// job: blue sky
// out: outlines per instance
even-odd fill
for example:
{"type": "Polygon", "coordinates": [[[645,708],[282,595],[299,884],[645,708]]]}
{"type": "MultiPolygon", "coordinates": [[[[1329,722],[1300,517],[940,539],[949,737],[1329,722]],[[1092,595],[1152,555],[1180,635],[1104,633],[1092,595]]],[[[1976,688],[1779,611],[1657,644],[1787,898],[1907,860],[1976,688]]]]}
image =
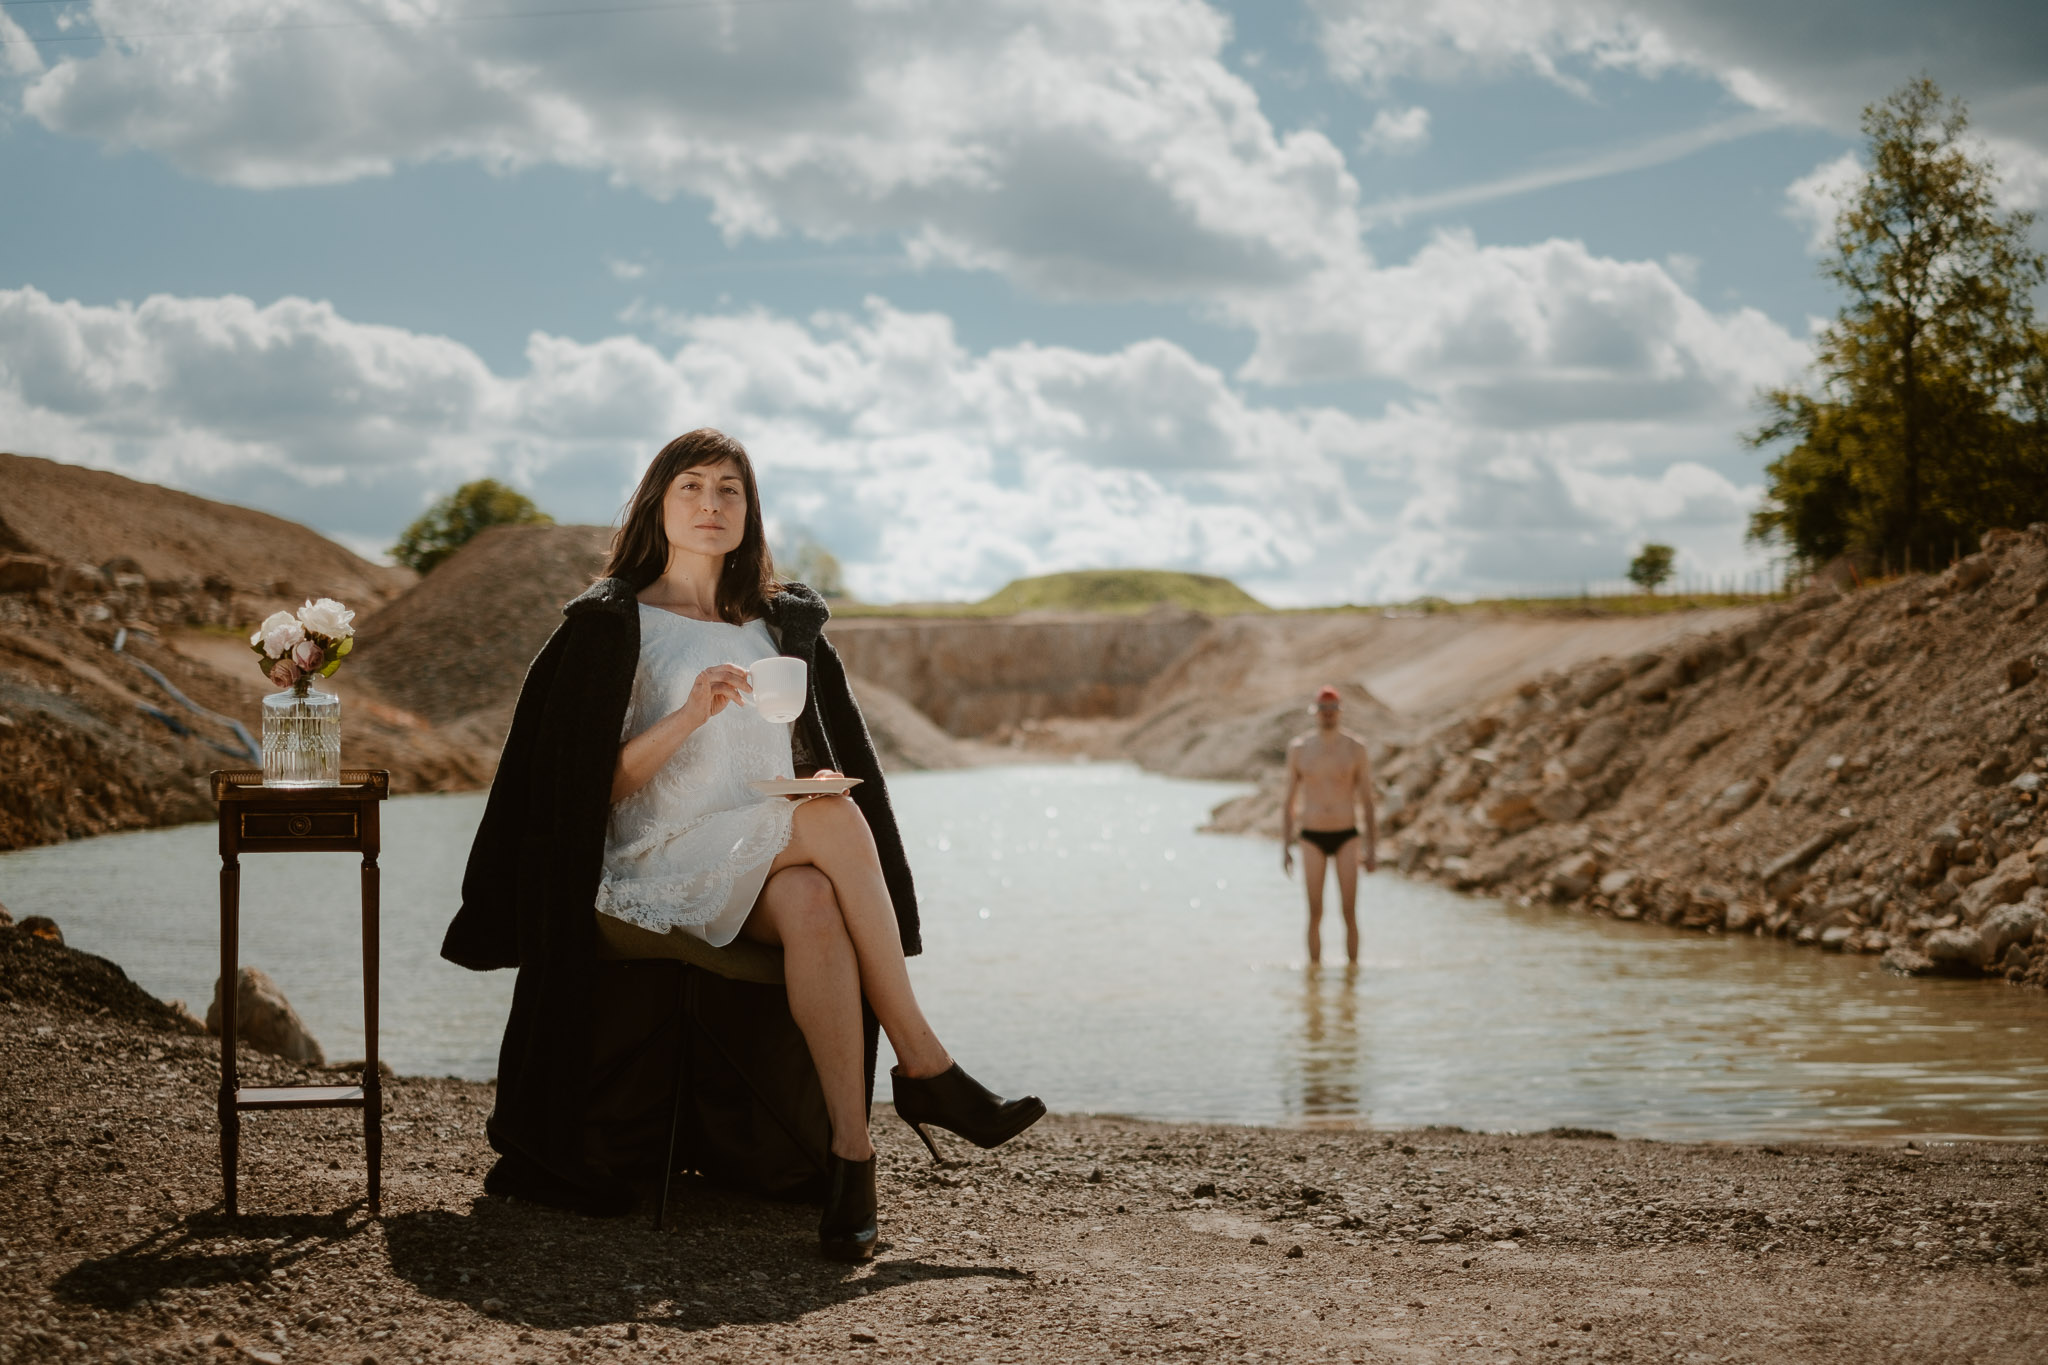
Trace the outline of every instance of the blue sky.
{"type": "Polygon", "coordinates": [[[1270,601],[1298,603],[1549,589],[1613,579],[1646,538],[1674,543],[1689,574],[1739,574],[1763,556],[1741,536],[1763,461],[1739,442],[1756,388],[1798,376],[1813,319],[1833,310],[1810,253],[1817,217],[1852,166],[1857,110],[1922,69],[1966,100],[2020,207],[2048,193],[2048,25],[2031,6],[1774,5],[1554,0],[1509,6],[1405,0],[1201,4],[1198,0],[679,0],[651,7],[502,0],[11,0],[0,6],[0,447],[96,465],[288,515],[374,555],[439,492],[486,473],[523,487],[559,519],[606,522],[665,438],[707,422],[740,434],[763,469],[765,510],[784,539],[813,535],[842,557],[854,589],[876,600],[978,597],[1014,575],[1119,563],[1227,572],[1270,601]]]}

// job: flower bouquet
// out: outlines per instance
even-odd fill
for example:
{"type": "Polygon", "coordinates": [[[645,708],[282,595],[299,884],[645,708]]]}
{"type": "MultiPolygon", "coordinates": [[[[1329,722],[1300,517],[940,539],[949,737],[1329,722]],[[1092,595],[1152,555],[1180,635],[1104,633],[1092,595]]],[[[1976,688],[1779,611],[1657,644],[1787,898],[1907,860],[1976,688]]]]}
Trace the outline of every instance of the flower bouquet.
{"type": "Polygon", "coordinates": [[[262,757],[265,786],[292,787],[339,786],[340,700],[332,694],[311,690],[312,678],[332,676],[353,647],[353,612],[331,597],[306,602],[296,613],[280,611],[268,617],[249,639],[260,669],[283,690],[263,698],[262,757]]]}

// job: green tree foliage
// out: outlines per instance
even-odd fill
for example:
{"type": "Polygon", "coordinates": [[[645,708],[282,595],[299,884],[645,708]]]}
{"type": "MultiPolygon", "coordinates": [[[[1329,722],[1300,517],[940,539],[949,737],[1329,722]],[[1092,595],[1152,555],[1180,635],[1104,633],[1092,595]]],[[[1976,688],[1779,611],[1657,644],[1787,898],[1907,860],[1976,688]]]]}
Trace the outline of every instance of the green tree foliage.
{"type": "Polygon", "coordinates": [[[1811,387],[1773,390],[1761,396],[1768,420],[1748,438],[1755,447],[1792,443],[1769,467],[1766,502],[1751,518],[1752,539],[1782,541],[1809,564],[1854,551],[1931,565],[1991,527],[2048,519],[2048,333],[2034,322],[2032,298],[2048,262],[2027,247],[2031,214],[1998,211],[1995,168],[1965,147],[1966,111],[1921,77],[1863,112],[1869,172],[1837,216],[1832,247],[1822,272],[1849,296],[1834,321],[1819,333],[1811,387]]]}
{"type": "Polygon", "coordinates": [[[395,561],[425,575],[483,530],[498,525],[552,524],[554,519],[542,512],[525,495],[493,479],[468,482],[434,504],[404,531],[391,553],[395,561]]]}
{"type": "Polygon", "coordinates": [[[1673,547],[1659,543],[1647,543],[1632,561],[1627,572],[1629,580],[1651,594],[1671,577],[1674,569],[1675,553],[1673,547]]]}
{"type": "Polygon", "coordinates": [[[777,572],[783,578],[804,583],[829,600],[840,600],[848,598],[841,563],[826,547],[814,538],[806,535],[787,554],[774,555],[777,572]]]}

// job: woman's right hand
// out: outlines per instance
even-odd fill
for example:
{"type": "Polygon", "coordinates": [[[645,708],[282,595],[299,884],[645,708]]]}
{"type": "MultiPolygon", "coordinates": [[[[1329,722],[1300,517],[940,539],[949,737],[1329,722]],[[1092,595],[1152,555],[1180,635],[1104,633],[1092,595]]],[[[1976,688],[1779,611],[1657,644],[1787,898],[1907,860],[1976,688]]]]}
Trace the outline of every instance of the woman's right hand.
{"type": "Polygon", "coordinates": [[[698,674],[687,699],[678,711],[693,732],[729,705],[744,705],[752,690],[745,668],[734,664],[721,664],[708,667],[698,674]]]}

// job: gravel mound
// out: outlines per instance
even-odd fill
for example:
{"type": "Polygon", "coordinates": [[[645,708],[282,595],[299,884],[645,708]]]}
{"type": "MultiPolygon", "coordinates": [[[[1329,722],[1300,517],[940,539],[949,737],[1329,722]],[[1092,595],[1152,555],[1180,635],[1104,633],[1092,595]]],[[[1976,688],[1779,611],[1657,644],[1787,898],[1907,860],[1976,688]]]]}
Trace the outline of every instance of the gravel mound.
{"type": "Polygon", "coordinates": [[[434,724],[449,724],[475,712],[504,710],[506,722],[529,663],[561,620],[561,606],[587,588],[600,575],[612,532],[607,526],[496,526],[483,532],[361,627],[353,667],[360,669],[382,695],[434,724]]]}
{"type": "Polygon", "coordinates": [[[181,1031],[196,1031],[191,1017],[140,988],[112,961],[67,947],[47,921],[32,920],[19,925],[0,924],[0,1005],[17,1002],[71,1015],[104,1016],[120,1023],[181,1031]]]}

